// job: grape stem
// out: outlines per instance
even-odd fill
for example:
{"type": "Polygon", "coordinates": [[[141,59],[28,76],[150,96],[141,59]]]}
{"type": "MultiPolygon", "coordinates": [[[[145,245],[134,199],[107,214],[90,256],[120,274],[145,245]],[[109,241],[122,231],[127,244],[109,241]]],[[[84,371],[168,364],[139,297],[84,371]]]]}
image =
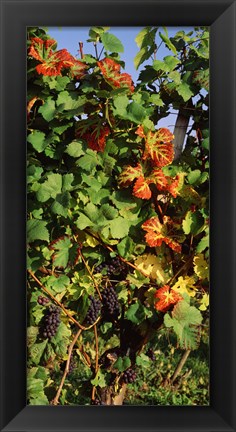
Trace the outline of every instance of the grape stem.
{"type": "Polygon", "coordinates": [[[79,329],[73,339],[68,349],[68,356],[65,369],[59,386],[55,397],[51,402],[51,405],[57,405],[66,377],[69,371],[70,362],[72,354],[73,349],[76,342],[82,331],[82,329],[79,329]]]}
{"type": "MultiPolygon", "coordinates": [[[[95,359],[95,377],[97,373],[99,368],[98,363],[99,358],[98,345],[98,340],[97,327],[98,326],[94,325],[94,329],[95,343],[96,358],[95,359]]],[[[94,400],[95,398],[96,386],[93,386],[92,391],[91,399],[94,400]]]]}
{"type": "Polygon", "coordinates": [[[51,293],[41,282],[35,275],[32,271],[28,269],[28,272],[33,279],[34,279],[44,292],[46,292],[49,297],[58,305],[73,323],[77,325],[80,329],[85,331],[90,329],[94,327],[100,320],[100,317],[91,325],[87,327],[85,327],[82,325],[74,318],[70,314],[67,310],[63,305],[63,304],[58,301],[51,293]]]}

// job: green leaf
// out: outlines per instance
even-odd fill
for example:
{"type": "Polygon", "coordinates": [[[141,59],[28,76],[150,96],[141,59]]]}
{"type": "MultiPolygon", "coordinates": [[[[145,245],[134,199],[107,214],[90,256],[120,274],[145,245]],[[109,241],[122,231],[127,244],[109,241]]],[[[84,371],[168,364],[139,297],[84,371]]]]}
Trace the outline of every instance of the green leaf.
{"type": "Polygon", "coordinates": [[[44,151],[48,144],[47,140],[45,139],[45,135],[44,133],[40,131],[35,130],[29,134],[27,139],[31,144],[36,151],[40,153],[44,151]]]}
{"type": "Polygon", "coordinates": [[[70,284],[70,280],[66,275],[62,275],[58,277],[56,277],[52,275],[53,276],[49,276],[46,282],[46,286],[49,288],[50,288],[56,293],[60,293],[64,291],[65,291],[66,287],[70,284]]]}
{"type": "Polygon", "coordinates": [[[49,174],[47,179],[40,187],[36,194],[38,201],[43,202],[45,202],[51,198],[56,198],[57,194],[61,193],[62,185],[62,176],[59,174],[50,173],[52,174],[49,174]]]}
{"type": "Polygon", "coordinates": [[[61,194],[59,194],[57,195],[54,202],[52,204],[51,208],[53,213],[66,217],[67,217],[68,213],[68,209],[70,208],[70,200],[71,196],[70,196],[69,192],[65,192],[61,194]]]}
{"type": "Polygon", "coordinates": [[[143,321],[144,321],[147,316],[148,316],[148,312],[146,308],[139,302],[141,301],[137,301],[137,302],[131,305],[125,314],[126,318],[135,324],[139,324],[143,321]]]}
{"type": "Polygon", "coordinates": [[[51,98],[53,97],[48,97],[50,98],[47,98],[43,105],[40,107],[38,111],[42,114],[43,118],[48,122],[50,121],[54,118],[56,111],[55,105],[55,101],[51,98]]]}
{"type": "Polygon", "coordinates": [[[101,40],[103,44],[106,51],[115,52],[117,53],[124,52],[124,47],[120,40],[114,35],[110,33],[103,33],[101,36],[101,40]]]}
{"type": "Polygon", "coordinates": [[[168,35],[165,35],[159,32],[159,35],[169,50],[170,50],[175,54],[177,55],[177,51],[175,47],[169,38],[168,35]]]}
{"type": "Polygon", "coordinates": [[[51,77],[52,81],[48,83],[50,88],[50,89],[54,89],[58,91],[60,91],[64,90],[67,85],[70,81],[70,78],[66,76],[59,76],[55,77],[51,77]]]}
{"type": "Polygon", "coordinates": [[[134,250],[135,244],[133,240],[130,237],[126,237],[117,245],[117,249],[121,257],[122,257],[128,260],[130,259],[134,250]]]}
{"type": "Polygon", "coordinates": [[[168,78],[173,81],[176,85],[179,85],[181,82],[181,74],[177,71],[173,71],[168,74],[168,78]]]}
{"type": "Polygon", "coordinates": [[[169,69],[169,71],[171,71],[176,68],[177,65],[181,63],[180,62],[178,58],[171,56],[167,56],[163,58],[164,62],[168,65],[169,69]]]}
{"type": "Polygon", "coordinates": [[[192,171],[188,174],[187,178],[190,184],[194,184],[195,183],[200,179],[201,175],[201,171],[199,170],[194,170],[192,171]]]}
{"type": "Polygon", "coordinates": [[[66,268],[67,265],[69,260],[69,249],[71,246],[71,242],[69,237],[65,237],[61,239],[60,239],[53,244],[53,248],[55,251],[53,255],[53,263],[55,267],[59,267],[66,268]]]}
{"type": "Polygon", "coordinates": [[[38,327],[34,326],[31,326],[27,328],[27,347],[29,348],[36,342],[39,331],[38,327]]]}
{"type": "Polygon", "coordinates": [[[100,162],[98,156],[95,152],[87,154],[86,154],[80,158],[77,162],[77,166],[78,166],[86,171],[90,172],[94,168],[98,165],[100,165],[100,162]]]}
{"type": "Polygon", "coordinates": [[[43,169],[41,167],[33,165],[29,165],[27,169],[27,183],[30,184],[39,181],[43,172],[43,169]]]}
{"type": "Polygon", "coordinates": [[[112,237],[115,239],[120,239],[125,237],[128,235],[130,226],[129,221],[121,217],[119,217],[111,221],[109,225],[112,237]]]}
{"type": "Polygon", "coordinates": [[[66,91],[63,91],[58,94],[58,97],[56,103],[59,112],[66,111],[70,111],[77,110],[78,113],[83,112],[83,107],[86,102],[86,98],[87,97],[83,96],[78,97],[78,95],[75,91],[74,93],[66,91]]]}
{"type": "Polygon", "coordinates": [[[146,116],[146,112],[144,108],[135,102],[132,102],[128,107],[127,109],[128,115],[129,120],[138,124],[142,123],[142,122],[146,116]]]}
{"type": "Polygon", "coordinates": [[[140,355],[136,357],[136,365],[141,367],[145,369],[150,368],[150,358],[146,355],[143,353],[140,354],[140,355]]]}
{"type": "Polygon", "coordinates": [[[202,238],[198,244],[196,248],[196,252],[199,253],[203,252],[205,249],[209,247],[209,234],[208,234],[202,238]]]}
{"type": "Polygon", "coordinates": [[[167,328],[173,327],[178,339],[181,348],[194,350],[198,348],[199,342],[199,335],[198,328],[202,321],[202,316],[199,310],[195,307],[189,305],[186,301],[182,300],[175,305],[172,314],[172,318],[169,314],[165,314],[164,319],[164,323],[167,328]]]}
{"type": "Polygon", "coordinates": [[[145,40],[145,38],[148,34],[150,31],[151,27],[146,27],[142,29],[135,38],[135,41],[138,47],[140,48],[142,47],[145,40]]]}
{"type": "Polygon", "coordinates": [[[47,340],[42,341],[44,342],[38,343],[37,343],[33,345],[29,348],[29,357],[32,362],[36,365],[38,365],[43,354],[45,348],[47,344],[47,340]]]}
{"type": "Polygon", "coordinates": [[[158,94],[152,94],[150,98],[150,101],[156,105],[156,106],[160,106],[160,107],[164,106],[164,103],[160,97],[160,95],[158,94]]]}
{"type": "Polygon", "coordinates": [[[63,175],[62,180],[62,192],[70,191],[73,190],[72,182],[74,181],[74,176],[71,172],[70,174],[67,174],[63,175]]]}
{"type": "Polygon", "coordinates": [[[46,405],[50,404],[44,392],[44,381],[40,379],[36,378],[29,378],[28,376],[27,381],[27,396],[30,405],[46,405]]]}
{"type": "Polygon", "coordinates": [[[65,151],[65,153],[69,154],[72,157],[77,158],[85,154],[84,149],[84,145],[82,141],[72,141],[67,147],[65,151]]]}
{"type": "Polygon", "coordinates": [[[95,377],[91,382],[92,385],[97,387],[98,385],[101,389],[102,388],[106,387],[107,383],[106,381],[106,377],[104,373],[99,369],[95,377]]]}
{"type": "Polygon", "coordinates": [[[129,104],[129,98],[126,96],[119,96],[115,97],[113,102],[114,104],[115,109],[113,111],[115,116],[116,115],[117,115],[121,117],[126,117],[127,115],[127,107],[129,104]]]}
{"type": "Polygon", "coordinates": [[[100,210],[106,219],[111,220],[115,219],[118,215],[118,211],[112,206],[108,204],[103,204],[100,209],[100,210]]]}
{"type": "Polygon", "coordinates": [[[119,357],[116,361],[113,366],[113,368],[119,370],[117,371],[122,372],[129,368],[131,365],[131,361],[129,357],[125,356],[123,357],[119,357]]]}
{"type": "Polygon", "coordinates": [[[92,227],[93,226],[93,222],[85,215],[82,212],[76,220],[76,222],[75,222],[78,229],[83,230],[88,227],[92,227]]]}
{"type": "Polygon", "coordinates": [[[153,69],[157,71],[169,72],[170,70],[169,66],[164,62],[159,60],[154,60],[153,63],[153,69]]]}
{"type": "Polygon", "coordinates": [[[209,138],[205,138],[202,142],[201,145],[204,149],[209,150],[209,138]]]}
{"type": "Polygon", "coordinates": [[[199,211],[195,212],[188,211],[185,218],[182,223],[183,230],[185,234],[191,234],[195,235],[199,233],[204,224],[204,219],[199,211]]]}
{"type": "Polygon", "coordinates": [[[176,89],[178,93],[183,99],[185,102],[189,100],[194,94],[190,88],[190,86],[186,83],[184,82],[182,83],[176,87],[176,89]]]}
{"type": "Polygon", "coordinates": [[[27,239],[28,243],[30,243],[36,240],[50,241],[49,240],[49,233],[47,227],[46,229],[47,222],[41,220],[31,219],[27,221],[27,239]]]}
{"type": "Polygon", "coordinates": [[[141,64],[145,61],[148,60],[154,51],[154,49],[152,50],[145,48],[141,48],[139,52],[136,55],[134,59],[134,65],[137,70],[141,64]]]}
{"type": "Polygon", "coordinates": [[[56,335],[51,338],[51,343],[53,343],[55,345],[62,341],[64,343],[65,347],[65,352],[67,351],[66,342],[66,341],[71,335],[71,331],[64,322],[60,322],[56,335]]]}

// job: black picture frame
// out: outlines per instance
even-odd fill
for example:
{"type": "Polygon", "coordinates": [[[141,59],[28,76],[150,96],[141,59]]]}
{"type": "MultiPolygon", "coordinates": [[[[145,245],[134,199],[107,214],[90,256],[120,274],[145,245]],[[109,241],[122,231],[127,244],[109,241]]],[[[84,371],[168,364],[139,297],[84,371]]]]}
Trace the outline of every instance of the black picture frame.
{"type": "Polygon", "coordinates": [[[235,336],[236,332],[235,271],[235,203],[236,173],[235,142],[235,103],[236,3],[230,0],[173,0],[157,1],[120,0],[54,1],[1,0],[1,201],[1,315],[1,431],[78,431],[82,432],[109,431],[119,432],[190,431],[209,431],[225,432],[236,431],[236,409],[235,336]],[[25,130],[26,110],[26,47],[25,42],[26,26],[90,26],[94,25],[129,26],[163,25],[168,26],[209,25],[211,29],[210,82],[210,140],[211,144],[210,161],[210,194],[211,230],[210,242],[211,284],[210,369],[210,407],[201,407],[136,406],[130,407],[26,406],[26,262],[25,258],[26,242],[25,228],[26,216],[26,176],[25,172],[26,148],[25,130]]]}

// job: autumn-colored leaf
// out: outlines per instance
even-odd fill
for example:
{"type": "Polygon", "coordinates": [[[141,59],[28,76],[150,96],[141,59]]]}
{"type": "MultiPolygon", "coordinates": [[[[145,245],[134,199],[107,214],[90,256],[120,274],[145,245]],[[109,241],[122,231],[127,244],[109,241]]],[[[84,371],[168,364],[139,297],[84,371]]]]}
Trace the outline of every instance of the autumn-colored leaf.
{"type": "Polygon", "coordinates": [[[123,170],[118,179],[118,182],[120,186],[127,187],[136,179],[143,175],[143,171],[140,163],[139,163],[134,167],[133,167],[130,165],[125,166],[123,170]]]}
{"type": "Polygon", "coordinates": [[[136,181],[133,188],[133,195],[137,197],[137,198],[146,199],[150,199],[152,194],[152,193],[149,187],[149,181],[147,180],[142,176],[140,176],[136,181]]]}
{"type": "Polygon", "coordinates": [[[179,295],[176,291],[172,290],[169,285],[164,285],[163,287],[159,288],[156,292],[154,296],[158,301],[155,304],[156,311],[157,310],[161,312],[165,312],[170,309],[170,307],[174,305],[180,301],[183,300],[183,297],[179,295]]]}
{"type": "Polygon", "coordinates": [[[101,71],[106,81],[114,88],[118,88],[127,87],[132,93],[134,90],[134,88],[131,76],[129,74],[125,73],[120,73],[120,65],[118,64],[113,60],[108,58],[104,58],[103,60],[97,62],[97,64],[101,71]]]}
{"type": "Polygon", "coordinates": [[[145,139],[145,149],[143,155],[144,160],[151,158],[153,165],[160,168],[165,166],[169,164],[173,161],[174,156],[174,152],[173,143],[174,135],[166,128],[161,128],[153,132],[149,130],[145,136],[143,127],[140,125],[136,131],[136,134],[145,139]]]}
{"type": "Polygon", "coordinates": [[[150,182],[154,183],[159,191],[165,191],[167,187],[168,183],[167,178],[161,169],[157,168],[154,168],[150,176],[149,175],[150,182]]]}
{"type": "Polygon", "coordinates": [[[149,131],[146,137],[145,144],[145,150],[143,156],[144,160],[150,157],[152,160],[154,165],[158,167],[163,167],[169,164],[173,161],[174,155],[174,150],[173,146],[172,141],[174,137],[172,133],[166,128],[162,128],[154,132],[149,131]]]}
{"type": "Polygon", "coordinates": [[[110,133],[110,127],[106,124],[93,124],[84,132],[77,131],[77,136],[84,139],[87,143],[88,147],[93,150],[100,152],[103,152],[105,148],[106,142],[106,138],[110,133]]]}
{"type": "Polygon", "coordinates": [[[61,70],[64,68],[71,68],[71,73],[73,77],[81,78],[84,74],[87,66],[73,57],[66,49],[62,49],[54,52],[52,48],[56,43],[53,39],[43,40],[39,38],[31,38],[31,45],[28,54],[40,62],[40,64],[36,66],[36,70],[38,74],[42,74],[46,76],[56,76],[61,75],[61,70]]]}
{"type": "Polygon", "coordinates": [[[185,173],[179,173],[172,180],[169,176],[169,183],[167,188],[171,195],[175,198],[179,195],[179,193],[182,188],[184,184],[184,179],[185,173]]]}
{"type": "Polygon", "coordinates": [[[173,250],[179,253],[181,252],[181,245],[171,237],[171,232],[170,225],[171,219],[164,216],[164,224],[161,224],[157,216],[154,216],[143,223],[142,227],[146,232],[145,238],[148,245],[154,247],[161,246],[163,242],[167,245],[173,250]]]}

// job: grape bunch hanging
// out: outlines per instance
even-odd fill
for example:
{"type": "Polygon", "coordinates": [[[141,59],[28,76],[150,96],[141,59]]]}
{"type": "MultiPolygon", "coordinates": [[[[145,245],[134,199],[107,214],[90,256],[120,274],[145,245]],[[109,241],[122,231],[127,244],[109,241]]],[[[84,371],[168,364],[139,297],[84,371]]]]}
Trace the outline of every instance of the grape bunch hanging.
{"type": "Polygon", "coordinates": [[[129,383],[133,383],[136,380],[137,376],[136,372],[131,368],[127,369],[123,374],[123,382],[127,384],[129,383]]]}
{"type": "Polygon", "coordinates": [[[102,304],[100,300],[93,297],[94,296],[89,295],[90,304],[88,309],[87,314],[85,318],[85,323],[88,325],[92,325],[97,319],[100,313],[102,304]]]}
{"type": "Polygon", "coordinates": [[[102,295],[103,306],[102,310],[104,319],[108,320],[109,321],[117,320],[119,316],[120,312],[120,306],[116,292],[113,286],[109,287],[107,287],[103,290],[102,295]]]}
{"type": "Polygon", "coordinates": [[[54,305],[50,305],[47,309],[43,318],[42,323],[42,335],[44,339],[50,339],[54,336],[56,335],[58,328],[60,324],[60,309],[54,305]]]}
{"type": "Polygon", "coordinates": [[[128,269],[127,264],[120,260],[119,257],[111,258],[108,262],[104,262],[100,264],[94,269],[94,273],[102,273],[104,269],[105,270],[107,275],[110,279],[114,278],[115,279],[125,279],[127,275],[128,271],[128,269]]]}

